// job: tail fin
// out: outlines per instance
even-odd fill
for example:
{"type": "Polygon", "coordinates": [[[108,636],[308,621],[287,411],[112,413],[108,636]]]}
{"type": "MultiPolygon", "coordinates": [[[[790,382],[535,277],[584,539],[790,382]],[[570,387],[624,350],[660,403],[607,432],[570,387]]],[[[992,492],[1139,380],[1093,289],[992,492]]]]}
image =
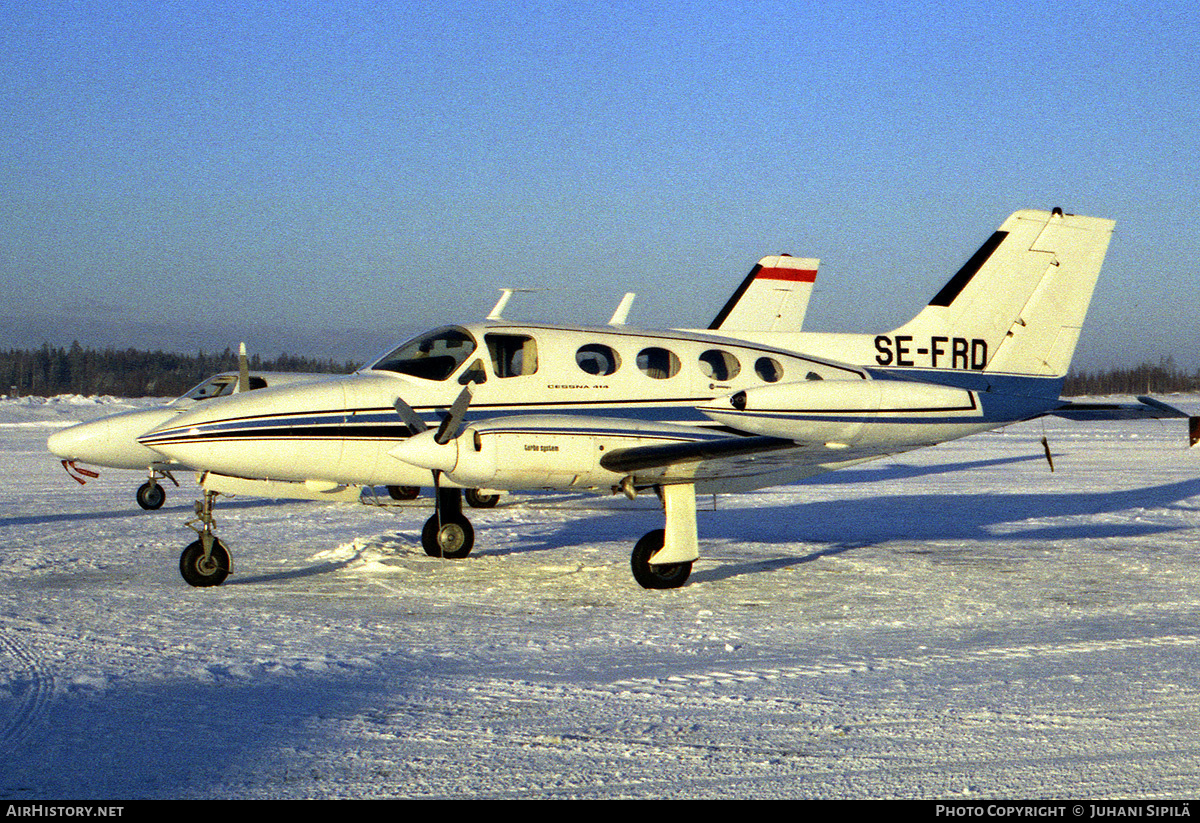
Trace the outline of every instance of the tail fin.
{"type": "Polygon", "coordinates": [[[1067,373],[1115,223],[1111,220],[1065,214],[1057,208],[1051,212],[1027,210],[1014,213],[914,319],[895,331],[877,338],[877,347],[894,346],[893,352],[927,351],[930,359],[924,363],[935,368],[970,368],[990,372],[1061,377],[1067,373]]]}
{"type": "Polygon", "coordinates": [[[752,270],[709,326],[709,330],[736,331],[800,331],[816,279],[819,260],[781,255],[763,258],[752,270]]]}

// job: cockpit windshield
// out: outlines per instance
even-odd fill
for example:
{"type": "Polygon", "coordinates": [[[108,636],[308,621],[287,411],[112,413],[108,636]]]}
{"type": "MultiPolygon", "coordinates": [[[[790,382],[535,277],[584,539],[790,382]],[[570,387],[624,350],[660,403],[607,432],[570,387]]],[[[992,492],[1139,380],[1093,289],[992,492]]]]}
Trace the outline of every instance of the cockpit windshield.
{"type": "Polygon", "coordinates": [[[446,380],[473,353],[477,345],[473,337],[464,329],[457,327],[443,327],[414,338],[381,358],[371,366],[371,370],[384,370],[429,380],[446,380]]]}
{"type": "Polygon", "coordinates": [[[185,401],[199,401],[221,396],[225,396],[233,393],[237,384],[237,375],[217,375],[207,379],[184,394],[174,402],[185,401]]]}

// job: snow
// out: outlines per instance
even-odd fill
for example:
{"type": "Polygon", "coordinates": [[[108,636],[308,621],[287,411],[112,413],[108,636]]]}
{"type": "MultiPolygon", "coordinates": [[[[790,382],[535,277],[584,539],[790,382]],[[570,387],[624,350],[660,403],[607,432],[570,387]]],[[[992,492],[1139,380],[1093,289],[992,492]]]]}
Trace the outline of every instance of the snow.
{"type": "MultiPolygon", "coordinates": [[[[166,507],[146,513],[133,500],[138,474],[108,470],[81,488],[45,449],[45,438],[59,425],[153,403],[100,397],[0,400],[0,796],[11,799],[492,797],[496,798],[1185,798],[1200,792],[1200,451],[1188,450],[1182,421],[1076,423],[1047,419],[755,494],[700,499],[702,555],[685,589],[645,592],[631,579],[627,556],[638,537],[661,523],[652,501],[521,494],[490,511],[470,510],[478,539],[472,557],[458,562],[426,558],[418,543],[429,500],[392,506],[221,499],[217,530],[234,555],[234,573],[221,588],[191,589],[177,574],[195,487],[169,488],[166,507]],[[1053,474],[1041,453],[1045,433],[1056,456],[1053,474]]],[[[1200,397],[1164,399],[1196,413],[1200,397]]]]}

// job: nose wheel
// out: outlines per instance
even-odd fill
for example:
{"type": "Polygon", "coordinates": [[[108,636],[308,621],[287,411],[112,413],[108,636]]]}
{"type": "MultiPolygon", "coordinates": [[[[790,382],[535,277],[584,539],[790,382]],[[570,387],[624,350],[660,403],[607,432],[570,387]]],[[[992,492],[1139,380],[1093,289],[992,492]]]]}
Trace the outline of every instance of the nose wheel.
{"type": "Polygon", "coordinates": [[[231,558],[227,549],[213,532],[215,521],[213,510],[217,492],[205,490],[203,499],[195,502],[196,517],[185,524],[196,532],[199,538],[187,546],[180,556],[180,573],[188,584],[195,587],[210,587],[219,585],[225,581],[232,569],[231,558]]]}
{"type": "Polygon", "coordinates": [[[138,488],[135,495],[138,505],[145,510],[157,510],[165,503],[166,495],[165,491],[161,485],[153,481],[147,481],[138,488]]]}
{"type": "Polygon", "coordinates": [[[166,492],[159,480],[161,478],[170,479],[177,488],[180,484],[169,471],[161,470],[151,467],[149,479],[139,487],[134,495],[139,506],[145,510],[156,510],[162,507],[166,498],[166,492]]]}
{"type": "Polygon", "coordinates": [[[214,536],[209,535],[209,545],[207,551],[203,537],[190,544],[182,553],[180,559],[180,572],[186,582],[195,587],[208,587],[220,585],[228,576],[231,565],[229,553],[221,541],[214,536]]]}

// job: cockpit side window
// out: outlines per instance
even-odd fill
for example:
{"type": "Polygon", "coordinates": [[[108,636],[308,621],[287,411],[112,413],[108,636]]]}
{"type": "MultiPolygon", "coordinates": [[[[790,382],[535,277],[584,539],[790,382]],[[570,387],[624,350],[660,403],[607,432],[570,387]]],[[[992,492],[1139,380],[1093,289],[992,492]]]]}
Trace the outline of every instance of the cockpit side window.
{"type": "Polygon", "coordinates": [[[440,381],[449,378],[454,372],[476,349],[476,341],[465,329],[454,327],[444,327],[420,336],[402,345],[373,364],[370,369],[390,371],[423,379],[440,381]]]}
{"type": "Polygon", "coordinates": [[[490,333],[485,335],[485,341],[490,355],[493,372],[497,378],[505,378],[535,374],[538,368],[537,345],[534,339],[526,335],[490,333]]]}

